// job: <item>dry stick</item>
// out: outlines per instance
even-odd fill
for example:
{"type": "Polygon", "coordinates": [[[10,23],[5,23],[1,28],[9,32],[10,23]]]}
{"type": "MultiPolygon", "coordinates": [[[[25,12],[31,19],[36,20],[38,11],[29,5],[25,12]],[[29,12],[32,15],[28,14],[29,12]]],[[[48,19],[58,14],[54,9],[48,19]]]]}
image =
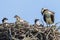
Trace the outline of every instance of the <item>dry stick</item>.
{"type": "Polygon", "coordinates": [[[46,37],[47,39],[48,40],[48,37],[51,31],[49,31],[46,37]]]}
{"type": "Polygon", "coordinates": [[[55,29],[53,32],[54,36],[54,40],[57,40],[55,32],[55,29]]]}
{"type": "MultiPolygon", "coordinates": [[[[54,33],[54,35],[55,39],[53,40],[57,40],[55,32],[56,29],[55,29],[53,33],[54,33]]],[[[54,24],[56,25],[60,23],[60,22],[56,23],[54,24]]],[[[58,30],[59,28],[60,27],[57,28],[58,30]]]]}
{"type": "Polygon", "coordinates": [[[46,37],[47,39],[48,40],[48,36],[51,32],[51,28],[53,27],[50,27],[49,31],[46,37]]]}

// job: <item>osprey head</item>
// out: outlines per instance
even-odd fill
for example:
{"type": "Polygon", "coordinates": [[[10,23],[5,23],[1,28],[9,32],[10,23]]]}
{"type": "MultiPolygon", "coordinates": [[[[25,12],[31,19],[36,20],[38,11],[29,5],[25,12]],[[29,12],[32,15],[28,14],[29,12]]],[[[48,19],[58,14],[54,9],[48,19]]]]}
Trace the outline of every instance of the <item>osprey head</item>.
{"type": "Polygon", "coordinates": [[[17,15],[15,15],[14,18],[19,19],[21,18],[17,15]]]}
{"type": "Polygon", "coordinates": [[[20,16],[16,15],[13,17],[16,18],[20,16]]]}
{"type": "Polygon", "coordinates": [[[43,16],[43,14],[44,12],[48,10],[47,8],[42,8],[41,12],[43,16]]]}
{"type": "Polygon", "coordinates": [[[40,25],[39,19],[35,19],[35,24],[40,25]]]}
{"type": "Polygon", "coordinates": [[[2,23],[6,23],[8,19],[7,18],[3,18],[2,21],[2,23]]]}

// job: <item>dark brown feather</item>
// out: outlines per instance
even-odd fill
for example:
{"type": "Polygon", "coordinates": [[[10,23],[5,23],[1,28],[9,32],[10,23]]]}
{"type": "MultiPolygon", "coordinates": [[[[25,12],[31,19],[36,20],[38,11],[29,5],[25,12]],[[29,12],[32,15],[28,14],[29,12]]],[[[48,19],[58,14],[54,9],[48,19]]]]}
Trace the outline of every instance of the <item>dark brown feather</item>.
{"type": "Polygon", "coordinates": [[[44,14],[43,18],[46,23],[46,16],[44,14]]]}
{"type": "Polygon", "coordinates": [[[54,15],[55,14],[51,15],[51,19],[54,24],[54,15]]]}

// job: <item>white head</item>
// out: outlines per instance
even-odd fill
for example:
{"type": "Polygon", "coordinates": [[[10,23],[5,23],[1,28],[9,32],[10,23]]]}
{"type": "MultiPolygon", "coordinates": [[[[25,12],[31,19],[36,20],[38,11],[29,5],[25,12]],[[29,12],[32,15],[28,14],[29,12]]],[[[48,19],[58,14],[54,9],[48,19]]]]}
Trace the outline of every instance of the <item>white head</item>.
{"type": "Polygon", "coordinates": [[[40,23],[39,19],[35,19],[35,24],[40,25],[40,23]]]}
{"type": "Polygon", "coordinates": [[[7,23],[8,18],[7,20],[7,18],[3,18],[2,21],[2,23],[7,23]]]}
{"type": "Polygon", "coordinates": [[[42,8],[41,12],[43,16],[44,11],[49,10],[46,8],[42,8]]]}

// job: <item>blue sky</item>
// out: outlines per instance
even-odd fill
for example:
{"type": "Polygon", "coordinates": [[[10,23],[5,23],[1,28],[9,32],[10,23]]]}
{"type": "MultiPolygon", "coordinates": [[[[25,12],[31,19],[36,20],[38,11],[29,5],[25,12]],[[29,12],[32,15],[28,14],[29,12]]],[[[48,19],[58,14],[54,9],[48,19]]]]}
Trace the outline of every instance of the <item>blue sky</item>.
{"type": "Polygon", "coordinates": [[[55,12],[55,23],[60,21],[60,1],[58,0],[0,0],[0,24],[3,17],[7,17],[9,20],[7,21],[11,22],[15,22],[14,15],[18,15],[25,20],[32,24],[34,23],[34,19],[39,18],[41,20],[43,20],[42,16],[40,12],[41,12],[41,8],[47,8],[55,12]]]}

